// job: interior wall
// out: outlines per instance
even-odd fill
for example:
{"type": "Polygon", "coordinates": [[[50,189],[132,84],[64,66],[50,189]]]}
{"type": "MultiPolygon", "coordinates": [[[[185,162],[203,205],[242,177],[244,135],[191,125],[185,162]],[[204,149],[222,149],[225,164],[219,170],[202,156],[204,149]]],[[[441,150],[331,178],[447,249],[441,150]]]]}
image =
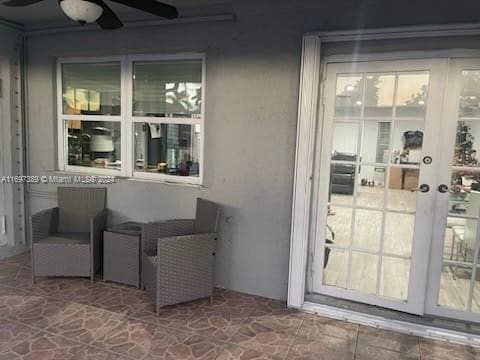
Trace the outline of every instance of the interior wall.
{"type": "MultiPolygon", "coordinates": [[[[350,28],[358,26],[373,27],[464,21],[473,21],[471,2],[461,1],[452,10],[447,1],[435,2],[437,11],[417,2],[386,1],[376,5],[366,0],[359,9],[359,2],[340,0],[333,4],[328,1],[245,1],[220,9],[203,11],[208,13],[229,11],[235,13],[236,21],[230,22],[174,25],[154,28],[127,28],[117,31],[91,31],[32,36],[28,38],[28,82],[27,93],[28,131],[28,168],[31,175],[54,175],[56,168],[56,138],[55,61],[57,57],[151,53],[201,52],[207,55],[206,99],[205,186],[201,188],[118,179],[116,183],[108,187],[108,206],[110,210],[110,223],[132,220],[144,221],[194,216],[195,197],[204,197],[220,203],[223,209],[216,260],[216,282],[218,286],[284,300],[287,291],[292,190],[295,161],[295,144],[302,35],[306,32],[324,29],[350,28]],[[445,17],[438,19],[440,9],[445,17]]],[[[33,212],[56,205],[55,194],[56,184],[30,186],[29,211],[33,212]]]]}

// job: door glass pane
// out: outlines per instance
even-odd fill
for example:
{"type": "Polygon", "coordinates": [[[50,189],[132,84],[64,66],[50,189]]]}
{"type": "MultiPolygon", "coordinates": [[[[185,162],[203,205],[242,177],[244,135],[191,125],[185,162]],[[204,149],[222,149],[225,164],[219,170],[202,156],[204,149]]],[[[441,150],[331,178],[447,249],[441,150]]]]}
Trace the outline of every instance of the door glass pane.
{"type": "Polygon", "coordinates": [[[408,288],[410,272],[410,260],[406,259],[389,257],[383,257],[382,266],[382,275],[380,289],[380,295],[391,298],[401,300],[406,300],[408,296],[408,288]]]}
{"type": "Polygon", "coordinates": [[[363,74],[357,75],[339,75],[337,78],[336,94],[335,109],[335,116],[339,117],[360,116],[361,114],[363,99],[363,74]]]}
{"type": "Polygon", "coordinates": [[[454,158],[453,165],[460,167],[480,167],[478,156],[479,158],[480,144],[480,120],[475,120],[473,121],[459,121],[457,125],[456,136],[456,143],[454,153],[454,158]]]}
{"type": "Polygon", "coordinates": [[[392,143],[392,163],[396,164],[409,165],[414,164],[418,165],[421,160],[422,149],[423,141],[424,123],[422,120],[418,121],[406,120],[399,120],[395,122],[392,143]]]}
{"type": "Polygon", "coordinates": [[[120,85],[121,80],[120,67],[120,63],[116,62],[112,63],[96,63],[62,64],[62,71],[63,101],[63,114],[88,115],[120,115],[121,94],[120,85]]]}
{"type": "Polygon", "coordinates": [[[364,122],[361,155],[361,161],[369,163],[387,163],[389,156],[389,147],[390,139],[391,123],[387,121],[368,120],[364,122]]]}
{"type": "Polygon", "coordinates": [[[480,173],[476,172],[459,170],[460,171],[453,171],[452,174],[449,190],[449,214],[466,215],[470,199],[473,199],[473,209],[468,210],[468,214],[474,216],[477,212],[480,216],[480,204],[476,205],[477,195],[478,191],[472,189],[480,189],[480,173]],[[473,196],[469,196],[472,194],[473,192],[473,196]]]}
{"type": "Polygon", "coordinates": [[[341,204],[346,205],[351,205],[353,202],[353,196],[355,187],[356,169],[356,165],[352,164],[344,163],[331,163],[330,188],[330,202],[337,205],[341,204]]]}
{"type": "Polygon", "coordinates": [[[474,256],[476,235],[478,223],[478,218],[447,217],[447,224],[445,232],[444,248],[443,255],[444,259],[457,262],[472,263],[474,256]]]}
{"type": "Polygon", "coordinates": [[[134,128],[135,141],[134,145],[135,151],[135,171],[140,172],[158,173],[170,175],[199,177],[200,147],[200,138],[201,130],[200,125],[176,124],[135,123],[134,128]]]}
{"type": "Polygon", "coordinates": [[[376,294],[377,274],[378,260],[378,256],[370,254],[358,252],[352,252],[350,287],[351,289],[361,291],[367,293],[376,294]]]}
{"type": "Polygon", "coordinates": [[[396,103],[396,117],[424,118],[428,92],[429,76],[429,72],[419,71],[420,72],[400,73],[398,76],[397,96],[396,103]]]}
{"type": "Polygon", "coordinates": [[[183,117],[197,117],[201,114],[202,98],[202,60],[173,60],[169,61],[134,62],[133,116],[164,116],[169,115],[183,117]]]}
{"type": "Polygon", "coordinates": [[[332,150],[332,155],[333,159],[338,158],[338,160],[350,161],[353,159],[344,158],[340,158],[341,154],[357,154],[358,150],[358,145],[360,126],[360,122],[348,121],[337,121],[334,125],[333,139],[332,150]],[[334,154],[339,154],[338,157],[334,154]]]}
{"type": "Polygon", "coordinates": [[[366,73],[365,96],[365,105],[364,116],[369,117],[391,117],[393,114],[393,107],[395,80],[395,74],[393,73],[388,74],[366,73]]]}
{"type": "Polygon", "coordinates": [[[351,208],[339,207],[332,207],[329,212],[329,214],[327,217],[327,221],[326,238],[333,241],[336,246],[349,246],[350,242],[351,232],[351,227],[353,210],[351,208]]]}
{"type": "Polygon", "coordinates": [[[472,270],[471,267],[458,266],[454,265],[444,264],[441,275],[439,297],[439,305],[454,309],[462,310],[466,310],[468,305],[468,297],[472,274],[472,270]]]}
{"type": "Polygon", "coordinates": [[[378,211],[355,209],[355,223],[353,237],[353,246],[358,249],[370,250],[375,252],[379,250],[380,246],[381,237],[382,217],[383,215],[381,211],[378,211]]]}
{"type": "Polygon", "coordinates": [[[387,209],[414,212],[416,209],[416,202],[417,192],[411,190],[418,189],[418,183],[419,169],[391,166],[389,170],[389,174],[387,196],[387,209]]]}
{"type": "Polygon", "coordinates": [[[356,205],[358,206],[374,208],[383,208],[385,199],[385,190],[384,186],[385,182],[385,173],[386,169],[382,167],[366,166],[360,166],[360,172],[357,183],[357,197],[356,205]]]}
{"type": "Polygon", "coordinates": [[[347,258],[348,254],[346,251],[326,247],[324,257],[324,265],[323,282],[325,285],[329,285],[343,288],[347,287],[346,286],[347,258]]]}
{"type": "Polygon", "coordinates": [[[475,70],[462,71],[462,88],[460,96],[460,110],[459,117],[476,117],[480,116],[480,71],[475,70]]]}
{"type": "Polygon", "coordinates": [[[475,312],[479,313],[480,311],[480,267],[477,267],[477,268],[474,281],[475,281],[472,297],[472,311],[475,312]]]}
{"type": "Polygon", "coordinates": [[[384,253],[405,256],[409,256],[411,255],[415,221],[415,215],[411,214],[407,214],[387,212],[386,217],[384,239],[384,253]]]}
{"type": "Polygon", "coordinates": [[[68,136],[67,144],[68,150],[67,162],[69,166],[78,166],[120,170],[121,166],[121,122],[91,121],[68,120],[64,122],[68,136]]]}

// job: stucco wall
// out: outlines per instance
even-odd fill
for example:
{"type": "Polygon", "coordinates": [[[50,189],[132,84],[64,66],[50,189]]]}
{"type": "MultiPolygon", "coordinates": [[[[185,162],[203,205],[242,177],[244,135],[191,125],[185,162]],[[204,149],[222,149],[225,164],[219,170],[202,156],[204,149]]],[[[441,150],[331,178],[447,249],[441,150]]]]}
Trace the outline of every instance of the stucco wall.
{"type": "MultiPolygon", "coordinates": [[[[334,1],[244,1],[239,5],[210,9],[206,13],[230,11],[236,14],[235,22],[209,23],[120,30],[112,32],[81,32],[28,37],[28,87],[27,92],[29,173],[35,175],[52,175],[56,167],[56,121],[54,64],[56,57],[148,53],[203,52],[207,55],[205,167],[205,189],[123,180],[108,187],[108,206],[111,210],[110,222],[115,223],[128,219],[143,221],[193,216],[195,197],[204,197],[222,204],[223,210],[216,264],[216,282],[219,286],[280,299],[286,298],[288,271],[292,186],[293,182],[297,107],[300,65],[301,37],[304,32],[323,29],[406,25],[476,20],[469,2],[460,0],[452,10],[447,1],[435,2],[436,11],[432,11],[433,2],[404,1],[364,2],[359,7],[358,2],[341,0],[334,1]]],[[[32,212],[55,205],[54,185],[32,186],[29,201],[32,212]]]]}

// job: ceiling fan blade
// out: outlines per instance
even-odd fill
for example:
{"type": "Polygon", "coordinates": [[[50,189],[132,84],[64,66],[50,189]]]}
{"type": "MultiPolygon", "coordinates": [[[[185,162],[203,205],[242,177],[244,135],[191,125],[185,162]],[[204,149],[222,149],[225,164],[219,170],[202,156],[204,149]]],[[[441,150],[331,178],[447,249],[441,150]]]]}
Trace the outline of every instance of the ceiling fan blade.
{"type": "Polygon", "coordinates": [[[103,9],[103,12],[99,19],[97,20],[97,24],[103,29],[109,30],[118,29],[124,26],[123,25],[123,24],[114,12],[101,0],[97,0],[96,3],[100,5],[103,9]]]}
{"type": "Polygon", "coordinates": [[[21,7],[28,6],[42,1],[44,0],[10,0],[3,3],[2,4],[2,5],[10,7],[21,7]]]}
{"type": "Polygon", "coordinates": [[[178,12],[176,7],[164,3],[158,2],[155,0],[144,0],[140,1],[134,0],[135,1],[129,0],[110,0],[112,1],[121,4],[146,12],[162,17],[169,19],[174,19],[178,17],[178,12]]]}

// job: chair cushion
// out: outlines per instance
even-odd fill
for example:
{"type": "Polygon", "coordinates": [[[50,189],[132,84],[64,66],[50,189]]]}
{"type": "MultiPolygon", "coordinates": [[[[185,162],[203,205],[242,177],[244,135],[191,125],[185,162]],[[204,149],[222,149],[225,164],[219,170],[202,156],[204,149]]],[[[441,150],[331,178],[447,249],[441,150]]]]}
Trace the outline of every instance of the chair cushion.
{"type": "Polygon", "coordinates": [[[75,232],[77,233],[56,233],[49,236],[39,241],[38,244],[55,244],[76,245],[90,245],[90,233],[81,233],[75,232]]]}

